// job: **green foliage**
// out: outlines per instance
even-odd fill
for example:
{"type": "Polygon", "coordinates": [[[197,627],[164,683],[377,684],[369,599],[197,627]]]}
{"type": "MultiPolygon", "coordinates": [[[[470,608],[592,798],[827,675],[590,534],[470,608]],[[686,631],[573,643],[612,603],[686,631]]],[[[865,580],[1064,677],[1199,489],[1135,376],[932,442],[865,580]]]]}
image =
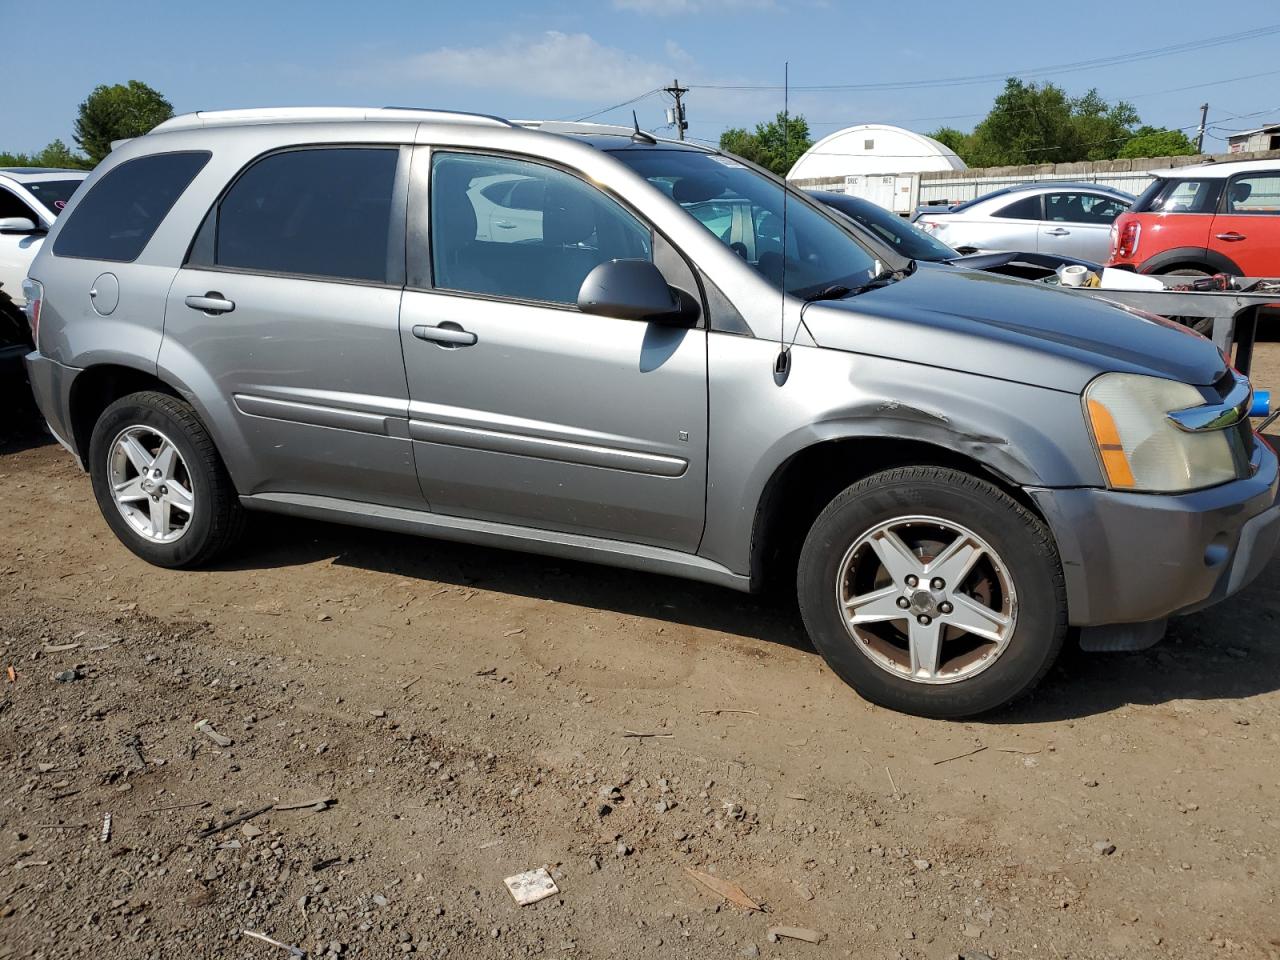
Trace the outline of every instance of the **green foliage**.
{"type": "Polygon", "coordinates": [[[1118,155],[1122,158],[1137,158],[1192,155],[1197,152],[1194,142],[1190,140],[1184,132],[1148,126],[1142,126],[1135,132],[1134,137],[1124,145],[1118,155]]]}
{"type": "Polygon", "coordinates": [[[50,167],[80,169],[89,169],[94,165],[86,158],[74,153],[61,139],[56,139],[37,153],[31,154],[0,152],[0,166],[17,166],[50,167]]]}
{"type": "Polygon", "coordinates": [[[75,126],[75,140],[94,163],[100,162],[109,152],[111,141],[143,135],[161,122],[173,116],[172,104],[157,91],[140,81],[130,80],[127,85],[97,86],[80,106],[75,126]]]}
{"type": "Polygon", "coordinates": [[[1139,126],[1140,119],[1134,107],[1124,100],[1109,104],[1094,88],[1074,99],[1054,83],[1027,83],[1011,77],[983,120],[968,135],[952,128],[942,128],[929,134],[952,149],[971,167],[1071,162],[1129,157],[1175,155],[1190,144],[1180,132],[1139,126]]]}
{"type": "Polygon", "coordinates": [[[812,144],[808,125],[803,116],[791,116],[789,122],[780,111],[774,120],[757,124],[753,133],[741,128],[726,130],[721,136],[719,144],[722,149],[742,157],[768,169],[780,176],[785,176],[796,161],[812,144]]]}

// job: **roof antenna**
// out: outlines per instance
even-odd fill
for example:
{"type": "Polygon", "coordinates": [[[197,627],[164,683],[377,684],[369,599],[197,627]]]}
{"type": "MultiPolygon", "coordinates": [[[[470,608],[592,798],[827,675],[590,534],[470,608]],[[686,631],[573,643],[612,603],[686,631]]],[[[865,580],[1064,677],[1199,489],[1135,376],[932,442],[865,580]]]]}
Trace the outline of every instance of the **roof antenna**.
{"type": "Polygon", "coordinates": [[[635,142],[650,144],[657,144],[657,139],[653,135],[640,129],[635,109],[633,109],[633,123],[634,131],[630,139],[635,142]]]}
{"type": "MultiPolygon", "coordinates": [[[[779,352],[775,359],[773,367],[773,376],[775,384],[780,387],[788,381],[791,365],[791,353],[785,338],[785,314],[787,295],[786,275],[787,271],[787,215],[789,190],[785,171],[782,176],[783,182],[781,271],[781,292],[779,338],[779,352]]],[[[784,63],[784,147],[783,160],[785,164],[789,156],[789,61],[784,63]]]]}

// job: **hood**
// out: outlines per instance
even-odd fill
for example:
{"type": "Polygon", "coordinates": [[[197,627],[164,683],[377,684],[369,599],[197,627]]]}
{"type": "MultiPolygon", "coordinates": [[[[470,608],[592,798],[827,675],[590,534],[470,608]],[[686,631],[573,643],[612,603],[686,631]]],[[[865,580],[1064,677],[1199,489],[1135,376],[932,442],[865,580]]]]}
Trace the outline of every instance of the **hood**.
{"type": "Polygon", "coordinates": [[[1213,384],[1226,368],[1220,352],[1209,340],[1167,320],[1106,302],[1094,296],[954,266],[921,264],[912,275],[892,284],[844,300],[813,303],[804,312],[804,322],[818,346],[891,358],[1077,393],[1101,372],[1121,371],[1173,379],[1201,386],[1213,384]]]}

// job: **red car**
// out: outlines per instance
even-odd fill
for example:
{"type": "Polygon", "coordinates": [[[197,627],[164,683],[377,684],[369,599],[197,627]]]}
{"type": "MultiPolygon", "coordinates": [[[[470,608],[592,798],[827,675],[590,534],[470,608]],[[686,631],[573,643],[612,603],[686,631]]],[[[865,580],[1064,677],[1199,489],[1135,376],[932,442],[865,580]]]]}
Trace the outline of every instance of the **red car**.
{"type": "Polygon", "coordinates": [[[1220,273],[1242,276],[1280,277],[1280,159],[1202,164],[1153,172],[1154,180],[1128,211],[1118,216],[1111,229],[1110,266],[1134,270],[1141,273],[1204,276],[1220,273]]]}

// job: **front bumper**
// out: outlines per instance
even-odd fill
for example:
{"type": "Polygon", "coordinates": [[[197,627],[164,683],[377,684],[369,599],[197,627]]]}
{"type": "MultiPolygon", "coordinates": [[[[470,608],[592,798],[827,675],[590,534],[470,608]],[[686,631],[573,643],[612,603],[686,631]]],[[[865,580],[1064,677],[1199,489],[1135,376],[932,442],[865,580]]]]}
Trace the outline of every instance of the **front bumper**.
{"type": "Polygon", "coordinates": [[[52,434],[76,459],[83,470],[83,453],[75,448],[75,437],[70,418],[72,383],[81,370],[60,364],[33,350],[25,356],[27,375],[36,403],[52,434]]]}
{"type": "Polygon", "coordinates": [[[1225,599],[1248,585],[1268,563],[1280,543],[1280,506],[1277,502],[1277,457],[1265,442],[1257,442],[1253,456],[1253,476],[1217,487],[1178,495],[1139,494],[1089,488],[1065,489],[1031,488],[1027,490],[1046,517],[1056,538],[1065,574],[1071,625],[1082,626],[1154,622],[1175,614],[1188,613],[1225,599]]]}

